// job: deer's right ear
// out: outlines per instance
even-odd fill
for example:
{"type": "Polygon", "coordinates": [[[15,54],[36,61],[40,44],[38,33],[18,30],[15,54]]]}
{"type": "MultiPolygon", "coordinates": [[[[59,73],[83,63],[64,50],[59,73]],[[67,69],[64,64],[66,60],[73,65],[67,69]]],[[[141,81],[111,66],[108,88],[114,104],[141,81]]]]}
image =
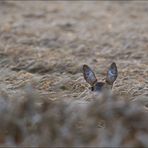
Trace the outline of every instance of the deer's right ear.
{"type": "Polygon", "coordinates": [[[113,84],[116,79],[118,75],[118,71],[117,68],[116,63],[113,62],[110,66],[107,73],[106,82],[112,85],[113,85],[113,84]]]}
{"type": "Polygon", "coordinates": [[[90,66],[84,65],[83,66],[83,72],[84,78],[86,81],[87,82],[92,86],[97,82],[97,81],[96,77],[94,73],[89,67],[90,66]]]}

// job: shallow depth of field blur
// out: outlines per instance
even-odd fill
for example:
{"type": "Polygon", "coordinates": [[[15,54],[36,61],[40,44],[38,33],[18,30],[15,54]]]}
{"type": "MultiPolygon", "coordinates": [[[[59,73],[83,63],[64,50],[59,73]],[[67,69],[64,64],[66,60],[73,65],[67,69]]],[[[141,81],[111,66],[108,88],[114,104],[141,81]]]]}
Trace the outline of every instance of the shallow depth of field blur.
{"type": "Polygon", "coordinates": [[[42,2],[36,1],[29,2],[21,1],[0,1],[0,146],[113,146],[133,146],[148,147],[148,114],[147,110],[148,104],[148,2],[137,2],[133,1],[127,2],[103,1],[82,2],[78,1],[74,2],[62,1],[61,2],[47,1],[42,2]],[[113,88],[113,92],[116,96],[109,100],[93,96],[89,90],[89,85],[85,82],[82,72],[82,65],[87,64],[94,70],[99,81],[104,81],[107,69],[112,62],[116,62],[119,74],[113,88]],[[85,103],[76,103],[80,101],[85,103]]]}

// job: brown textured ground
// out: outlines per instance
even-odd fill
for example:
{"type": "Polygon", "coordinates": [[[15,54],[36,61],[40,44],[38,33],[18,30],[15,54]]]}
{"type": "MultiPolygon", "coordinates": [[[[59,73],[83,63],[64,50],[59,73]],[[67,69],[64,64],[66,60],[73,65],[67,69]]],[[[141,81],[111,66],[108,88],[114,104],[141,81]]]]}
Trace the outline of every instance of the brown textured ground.
{"type": "Polygon", "coordinates": [[[148,3],[146,2],[91,2],[36,2],[0,2],[0,90],[2,94],[6,93],[11,98],[18,96],[22,96],[24,87],[27,85],[32,85],[37,92],[50,100],[59,100],[64,98],[69,99],[80,99],[81,94],[89,87],[83,79],[82,70],[81,71],[83,63],[90,65],[96,72],[99,80],[103,80],[105,77],[106,71],[111,62],[115,61],[118,67],[119,75],[113,89],[114,93],[120,94],[126,99],[141,99],[144,103],[148,104],[148,30],[148,3]]]}

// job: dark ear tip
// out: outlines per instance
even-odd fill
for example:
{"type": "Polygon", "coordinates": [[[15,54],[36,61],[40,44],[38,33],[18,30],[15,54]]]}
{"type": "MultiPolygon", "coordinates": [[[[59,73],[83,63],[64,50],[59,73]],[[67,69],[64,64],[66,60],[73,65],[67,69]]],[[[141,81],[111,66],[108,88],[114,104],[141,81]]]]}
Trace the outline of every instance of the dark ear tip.
{"type": "Polygon", "coordinates": [[[84,64],[83,67],[86,67],[88,65],[84,64]]]}
{"type": "Polygon", "coordinates": [[[116,67],[117,69],[116,63],[114,61],[111,65],[111,67],[116,67]]]}
{"type": "Polygon", "coordinates": [[[110,65],[116,65],[116,63],[114,62],[110,65]]]}
{"type": "Polygon", "coordinates": [[[84,69],[88,68],[88,65],[84,64],[83,66],[83,70],[84,69]]]}

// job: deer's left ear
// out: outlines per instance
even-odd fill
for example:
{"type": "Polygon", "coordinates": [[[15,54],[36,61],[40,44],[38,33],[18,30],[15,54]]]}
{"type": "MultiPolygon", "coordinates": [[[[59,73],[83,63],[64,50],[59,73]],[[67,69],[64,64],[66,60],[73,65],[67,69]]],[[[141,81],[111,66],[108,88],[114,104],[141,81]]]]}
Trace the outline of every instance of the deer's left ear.
{"type": "Polygon", "coordinates": [[[83,65],[83,72],[84,78],[86,81],[87,82],[92,86],[97,82],[97,81],[96,77],[94,73],[88,65],[83,65]]]}
{"type": "Polygon", "coordinates": [[[115,81],[118,75],[118,71],[117,68],[116,63],[113,62],[110,66],[107,72],[106,82],[112,85],[113,85],[114,81],[115,81]]]}

